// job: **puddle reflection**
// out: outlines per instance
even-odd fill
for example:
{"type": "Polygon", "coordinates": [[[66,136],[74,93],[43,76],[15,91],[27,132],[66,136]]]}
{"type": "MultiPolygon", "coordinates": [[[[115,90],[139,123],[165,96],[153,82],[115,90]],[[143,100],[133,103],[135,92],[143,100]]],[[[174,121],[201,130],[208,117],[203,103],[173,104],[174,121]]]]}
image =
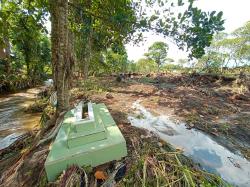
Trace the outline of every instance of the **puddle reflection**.
{"type": "Polygon", "coordinates": [[[203,169],[218,174],[225,180],[234,185],[241,186],[250,186],[250,162],[244,158],[231,152],[227,149],[220,145],[207,135],[197,130],[193,129],[189,130],[186,128],[184,123],[177,123],[170,119],[170,116],[163,115],[157,116],[152,115],[152,114],[136,101],[132,107],[135,111],[136,116],[132,114],[128,118],[132,125],[137,127],[146,129],[155,133],[162,139],[166,141],[179,148],[181,147],[184,151],[184,154],[192,158],[196,162],[200,163],[203,169]]]}

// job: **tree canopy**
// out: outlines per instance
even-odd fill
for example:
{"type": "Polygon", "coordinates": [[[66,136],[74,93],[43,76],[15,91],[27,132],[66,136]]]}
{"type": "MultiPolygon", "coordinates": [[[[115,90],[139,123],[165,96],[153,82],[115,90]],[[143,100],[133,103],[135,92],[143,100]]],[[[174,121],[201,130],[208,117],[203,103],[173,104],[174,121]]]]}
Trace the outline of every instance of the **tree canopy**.
{"type": "Polygon", "coordinates": [[[152,60],[157,64],[158,68],[158,71],[161,64],[162,65],[167,59],[168,48],[169,48],[167,44],[163,42],[156,42],[154,43],[149,47],[148,51],[149,52],[144,55],[146,56],[151,60],[152,60]]]}
{"type": "Polygon", "coordinates": [[[242,26],[231,33],[222,33],[224,32],[219,33],[214,36],[212,41],[211,46],[206,49],[206,54],[198,60],[198,64],[197,65],[202,67],[207,71],[220,71],[222,72],[224,68],[233,67],[240,67],[245,65],[249,65],[250,57],[250,44],[249,46],[250,39],[249,34],[250,36],[250,22],[248,22],[242,26]]]}
{"type": "Polygon", "coordinates": [[[35,84],[46,77],[46,74],[50,65],[50,41],[47,35],[45,25],[46,17],[48,16],[45,2],[39,1],[33,1],[25,0],[21,1],[13,0],[12,1],[2,0],[0,7],[0,68],[1,76],[0,83],[3,89],[10,90],[15,87],[23,87],[35,84]]]}
{"type": "MultiPolygon", "coordinates": [[[[143,33],[150,30],[156,33],[172,38],[181,49],[188,49],[190,58],[199,58],[205,53],[204,48],[210,45],[214,33],[223,30],[223,25],[222,12],[216,13],[215,11],[207,13],[194,6],[193,0],[180,0],[176,2],[165,1],[145,0],[134,1],[130,0],[109,0],[105,1],[101,0],[72,0],[68,1],[50,0],[49,1],[43,0],[36,1],[24,0],[19,1],[15,0],[9,1],[1,0],[1,17],[0,21],[1,27],[0,34],[1,54],[4,50],[2,61],[4,71],[8,72],[16,66],[21,67],[22,73],[33,80],[39,79],[48,71],[48,67],[52,67],[54,85],[58,95],[58,103],[66,101],[61,108],[66,110],[68,101],[68,93],[70,89],[70,84],[73,73],[79,71],[84,73],[85,79],[89,73],[94,73],[101,72],[100,68],[108,72],[114,72],[123,71],[128,65],[127,55],[124,51],[124,44],[133,40],[135,44],[143,40],[143,33]],[[50,44],[46,32],[45,23],[48,16],[52,22],[51,41],[52,45],[51,49],[52,57],[50,63],[50,44]],[[58,87],[58,82],[62,81],[60,85],[58,87]]],[[[163,61],[164,56],[153,59],[160,65],[163,61]]]]}

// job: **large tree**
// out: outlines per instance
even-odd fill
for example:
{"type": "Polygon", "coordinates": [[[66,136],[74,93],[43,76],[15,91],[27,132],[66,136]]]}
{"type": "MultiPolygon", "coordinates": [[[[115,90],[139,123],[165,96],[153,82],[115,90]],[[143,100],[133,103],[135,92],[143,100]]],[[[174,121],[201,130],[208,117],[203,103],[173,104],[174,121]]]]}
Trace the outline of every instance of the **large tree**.
{"type": "Polygon", "coordinates": [[[70,44],[69,38],[68,17],[69,6],[67,0],[50,0],[51,25],[51,34],[52,48],[51,46],[52,54],[52,60],[53,72],[54,86],[57,93],[57,113],[61,112],[65,110],[69,107],[69,98],[70,80],[73,62],[72,63],[71,55],[72,49],[69,48],[70,44]]]}
{"type": "Polygon", "coordinates": [[[231,33],[222,33],[224,32],[219,33],[214,36],[210,46],[206,49],[206,55],[199,59],[197,66],[201,66],[207,71],[218,71],[220,67],[220,71],[223,72],[224,68],[232,67],[239,67],[245,65],[249,65],[250,55],[250,44],[249,46],[250,39],[249,34],[250,36],[250,22],[248,22],[242,26],[231,33]]]}
{"type": "Polygon", "coordinates": [[[107,48],[112,44],[117,43],[119,47],[120,44],[132,40],[135,42],[141,41],[143,31],[152,30],[165,36],[173,38],[177,45],[181,48],[187,47],[190,52],[190,57],[201,57],[204,53],[204,48],[209,45],[215,32],[223,29],[222,11],[216,15],[216,12],[206,13],[194,6],[193,0],[180,1],[173,3],[161,0],[157,1],[153,0],[141,0],[137,1],[123,0],[109,0],[105,1],[101,0],[76,1],[50,0],[50,6],[52,25],[52,59],[55,87],[57,91],[58,101],[58,112],[67,108],[69,103],[69,83],[72,71],[72,59],[68,45],[72,43],[72,40],[69,41],[69,25],[73,25],[73,31],[76,27],[81,38],[78,48],[82,46],[84,53],[79,50],[77,55],[84,55],[81,59],[90,59],[86,55],[90,55],[90,53],[95,48],[96,52],[100,49],[107,48]],[[72,15],[69,11],[69,4],[72,8],[72,15]],[[85,3],[83,7],[82,1],[85,3]],[[180,8],[182,5],[184,8],[180,8]]]}
{"type": "Polygon", "coordinates": [[[158,68],[158,72],[159,74],[160,67],[167,59],[168,48],[169,48],[167,44],[163,42],[157,42],[153,43],[149,48],[148,51],[149,52],[144,55],[146,56],[150,59],[152,60],[157,64],[158,68]]]}
{"type": "Polygon", "coordinates": [[[44,67],[49,65],[50,61],[50,41],[48,38],[44,24],[47,16],[47,12],[45,0],[34,1],[26,0],[10,0],[12,1],[5,0],[1,0],[0,7],[0,70],[1,74],[0,85],[3,86],[5,91],[25,86],[30,86],[35,84],[43,78],[45,73],[44,67]]]}

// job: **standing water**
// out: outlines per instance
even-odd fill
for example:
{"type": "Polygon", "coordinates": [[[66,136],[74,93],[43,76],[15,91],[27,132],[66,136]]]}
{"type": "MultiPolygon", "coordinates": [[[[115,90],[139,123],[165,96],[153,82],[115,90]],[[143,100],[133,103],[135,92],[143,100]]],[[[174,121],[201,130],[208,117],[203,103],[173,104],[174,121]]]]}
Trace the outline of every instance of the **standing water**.
{"type": "Polygon", "coordinates": [[[41,90],[40,88],[33,88],[24,91],[12,94],[1,96],[0,97],[0,150],[7,147],[15,141],[23,134],[28,131],[33,129],[33,128],[39,124],[40,117],[40,113],[32,114],[25,113],[25,108],[36,101],[37,95],[41,90]]]}
{"type": "Polygon", "coordinates": [[[171,120],[170,116],[163,115],[157,116],[152,115],[152,114],[136,101],[132,107],[135,111],[135,116],[134,114],[128,117],[128,118],[132,125],[139,128],[143,128],[153,132],[165,141],[170,143],[177,147],[181,147],[183,150],[185,155],[190,157],[196,162],[200,163],[203,169],[208,171],[219,175],[225,180],[234,185],[239,186],[250,187],[250,162],[244,158],[231,152],[224,147],[218,144],[211,138],[200,131],[194,129],[188,130],[183,122],[178,124],[172,120],[171,120]]]}

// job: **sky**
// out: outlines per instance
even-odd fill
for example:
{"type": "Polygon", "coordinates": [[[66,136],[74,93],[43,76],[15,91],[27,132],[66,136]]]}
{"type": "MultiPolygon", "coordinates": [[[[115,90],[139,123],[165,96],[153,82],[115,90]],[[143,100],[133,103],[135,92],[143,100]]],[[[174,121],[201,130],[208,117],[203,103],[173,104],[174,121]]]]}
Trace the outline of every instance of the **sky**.
{"type": "MultiPolygon", "coordinates": [[[[223,11],[223,17],[225,20],[224,28],[225,26],[225,32],[229,33],[233,31],[239,27],[243,26],[246,22],[250,20],[250,0],[197,0],[196,5],[201,9],[205,11],[223,11]]],[[[127,44],[126,47],[128,55],[128,59],[131,60],[137,61],[138,59],[143,58],[143,54],[147,51],[148,47],[154,43],[156,41],[163,41],[169,44],[169,48],[168,57],[176,60],[176,61],[181,58],[187,58],[187,54],[184,52],[180,50],[172,43],[160,36],[158,36],[152,33],[145,33],[146,41],[142,43],[138,46],[134,46],[131,42],[131,44],[127,44]]]]}

